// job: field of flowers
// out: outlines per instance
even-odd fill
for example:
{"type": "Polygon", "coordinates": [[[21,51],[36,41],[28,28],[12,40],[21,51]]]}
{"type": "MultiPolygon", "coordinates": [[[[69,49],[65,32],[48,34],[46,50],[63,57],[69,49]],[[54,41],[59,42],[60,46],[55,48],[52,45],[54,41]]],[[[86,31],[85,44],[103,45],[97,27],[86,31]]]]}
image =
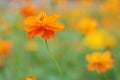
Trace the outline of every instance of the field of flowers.
{"type": "Polygon", "coordinates": [[[120,0],[0,0],[0,80],[120,80],[120,0]]]}

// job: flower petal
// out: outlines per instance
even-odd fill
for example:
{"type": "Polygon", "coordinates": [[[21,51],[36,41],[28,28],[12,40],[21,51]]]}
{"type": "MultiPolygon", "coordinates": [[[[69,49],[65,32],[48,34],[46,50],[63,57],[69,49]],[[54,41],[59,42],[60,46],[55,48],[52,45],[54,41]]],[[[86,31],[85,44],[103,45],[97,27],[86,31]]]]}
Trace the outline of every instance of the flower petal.
{"type": "Polygon", "coordinates": [[[98,52],[94,52],[92,55],[92,59],[94,62],[98,62],[102,61],[102,54],[98,52]]]}
{"type": "Polygon", "coordinates": [[[93,64],[89,64],[87,67],[89,71],[91,71],[95,70],[95,66],[93,64]]]}
{"type": "Polygon", "coordinates": [[[94,62],[93,61],[92,58],[93,57],[89,54],[86,55],[86,60],[90,63],[94,62]]]}
{"type": "Polygon", "coordinates": [[[60,31],[64,29],[64,25],[58,22],[56,22],[54,23],[49,24],[43,28],[46,28],[44,29],[56,31],[60,31]]]}
{"type": "Polygon", "coordinates": [[[29,26],[31,27],[26,27],[25,30],[26,32],[30,32],[36,30],[40,28],[39,26],[29,26]]]}
{"type": "Polygon", "coordinates": [[[102,67],[97,67],[96,69],[98,73],[102,73],[106,71],[108,69],[104,66],[102,67]]]}
{"type": "Polygon", "coordinates": [[[24,20],[24,24],[35,25],[39,23],[39,19],[35,16],[32,16],[28,17],[28,18],[24,20]]]}
{"type": "Polygon", "coordinates": [[[108,67],[108,69],[113,67],[113,64],[111,63],[106,63],[105,65],[107,69],[108,67]]]}
{"type": "Polygon", "coordinates": [[[31,39],[32,38],[40,31],[36,30],[35,31],[29,32],[27,38],[31,39]]]}
{"type": "Polygon", "coordinates": [[[54,32],[49,30],[45,30],[44,34],[41,36],[45,39],[54,38],[55,37],[55,33],[54,32]]]}
{"type": "Polygon", "coordinates": [[[38,36],[42,36],[44,34],[45,30],[44,28],[40,28],[39,32],[35,35],[38,36]]]}
{"type": "Polygon", "coordinates": [[[43,19],[43,23],[44,21],[47,25],[48,24],[55,21],[60,15],[58,14],[53,14],[55,15],[48,16],[43,19]]]}
{"type": "Polygon", "coordinates": [[[36,77],[32,76],[28,76],[28,77],[23,78],[23,80],[36,80],[36,77]]]}

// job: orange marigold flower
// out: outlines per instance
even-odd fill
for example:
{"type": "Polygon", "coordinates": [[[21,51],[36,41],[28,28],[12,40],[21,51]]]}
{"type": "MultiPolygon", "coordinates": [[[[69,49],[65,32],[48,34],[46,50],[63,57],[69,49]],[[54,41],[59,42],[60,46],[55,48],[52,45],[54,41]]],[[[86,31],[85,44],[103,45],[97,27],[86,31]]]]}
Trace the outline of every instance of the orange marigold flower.
{"type": "Polygon", "coordinates": [[[25,28],[25,29],[28,33],[28,38],[33,38],[35,36],[42,36],[42,38],[47,39],[56,37],[55,36],[54,30],[55,31],[60,31],[64,29],[64,25],[58,22],[55,22],[55,21],[59,16],[60,15],[56,14],[49,16],[43,12],[42,12],[37,16],[31,16],[24,20],[24,23],[30,25],[30,26],[25,28]]]}
{"type": "Polygon", "coordinates": [[[105,70],[112,68],[113,67],[113,63],[114,61],[112,57],[112,56],[109,51],[106,51],[106,52],[102,54],[98,52],[94,52],[93,54],[88,54],[86,55],[86,59],[88,62],[89,63],[87,68],[88,68],[89,71],[97,70],[98,73],[102,73],[107,71],[105,70]]]}
{"type": "Polygon", "coordinates": [[[31,16],[33,16],[37,14],[38,10],[36,6],[29,2],[27,2],[21,7],[20,11],[22,15],[26,17],[31,16]]]}
{"type": "Polygon", "coordinates": [[[12,47],[12,45],[11,41],[5,41],[0,39],[0,55],[4,57],[6,57],[9,53],[12,47]]]}
{"type": "Polygon", "coordinates": [[[36,77],[32,76],[27,76],[29,77],[26,77],[22,80],[36,80],[36,77]]]}

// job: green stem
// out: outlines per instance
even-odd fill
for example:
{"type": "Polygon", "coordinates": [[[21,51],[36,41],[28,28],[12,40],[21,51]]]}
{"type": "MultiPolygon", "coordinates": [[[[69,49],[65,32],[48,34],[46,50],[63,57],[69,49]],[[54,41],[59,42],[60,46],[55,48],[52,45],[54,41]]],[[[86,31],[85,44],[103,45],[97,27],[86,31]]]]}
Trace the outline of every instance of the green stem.
{"type": "Polygon", "coordinates": [[[47,40],[45,40],[46,46],[47,49],[49,54],[56,66],[60,77],[60,80],[63,80],[63,77],[62,72],[60,66],[56,60],[55,58],[50,51],[50,49],[49,49],[47,40]]]}

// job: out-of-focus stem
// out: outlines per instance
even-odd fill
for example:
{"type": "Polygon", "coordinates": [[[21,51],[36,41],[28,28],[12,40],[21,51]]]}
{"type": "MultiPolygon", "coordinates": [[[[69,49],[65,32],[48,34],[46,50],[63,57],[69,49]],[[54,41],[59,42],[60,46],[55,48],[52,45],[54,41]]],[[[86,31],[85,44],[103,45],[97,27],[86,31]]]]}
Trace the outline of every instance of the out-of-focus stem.
{"type": "Polygon", "coordinates": [[[57,68],[60,78],[60,80],[63,80],[63,77],[62,72],[60,66],[55,58],[50,51],[50,49],[49,49],[47,40],[45,40],[46,46],[46,47],[51,58],[55,64],[57,68]]]}

